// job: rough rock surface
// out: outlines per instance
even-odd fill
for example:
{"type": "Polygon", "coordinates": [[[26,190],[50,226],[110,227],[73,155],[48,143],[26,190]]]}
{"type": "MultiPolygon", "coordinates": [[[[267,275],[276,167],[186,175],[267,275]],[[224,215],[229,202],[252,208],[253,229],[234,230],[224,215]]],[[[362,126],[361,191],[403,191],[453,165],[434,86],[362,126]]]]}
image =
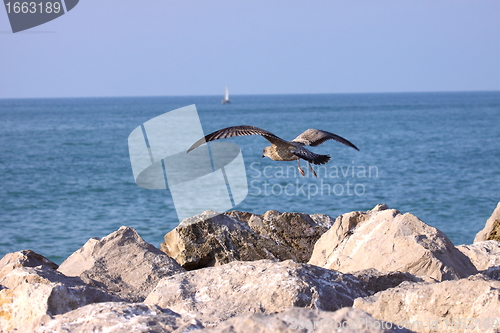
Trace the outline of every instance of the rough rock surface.
{"type": "Polygon", "coordinates": [[[482,271],[483,274],[488,277],[495,280],[500,280],[500,266],[493,266],[495,267],[491,267],[484,271],[482,271]]]}
{"type": "Polygon", "coordinates": [[[369,269],[361,271],[351,273],[361,284],[363,291],[369,295],[372,295],[380,291],[381,291],[399,286],[402,282],[423,282],[423,280],[409,273],[399,272],[380,272],[374,269],[369,269]]]}
{"type": "Polygon", "coordinates": [[[154,305],[150,305],[138,303],[124,303],[120,302],[116,303],[100,303],[88,305],[55,317],[53,320],[47,321],[39,328],[34,332],[39,333],[54,333],[65,332],[77,333],[100,332],[113,333],[132,332],[136,333],[147,332],[176,332],[180,333],[202,328],[202,326],[195,319],[185,320],[178,314],[167,309],[162,309],[154,305]]]}
{"type": "Polygon", "coordinates": [[[202,214],[186,219],[173,230],[165,235],[161,249],[188,270],[224,264],[234,261],[251,261],[263,259],[293,260],[300,263],[304,263],[308,261],[311,255],[314,244],[333,222],[328,216],[316,214],[311,216],[300,213],[280,213],[276,211],[268,211],[262,216],[249,213],[234,211],[220,215],[212,211],[207,211],[202,214]]]}
{"type": "Polygon", "coordinates": [[[191,271],[162,279],[146,299],[145,303],[158,305],[163,308],[168,308],[183,315],[188,314],[198,319],[205,325],[214,325],[236,315],[252,313],[269,313],[280,312],[292,306],[313,308],[321,310],[333,311],[342,307],[351,306],[354,298],[367,295],[360,288],[358,281],[352,276],[305,264],[299,264],[292,261],[276,262],[269,260],[261,260],[249,262],[234,262],[224,265],[191,271]]]}
{"type": "Polygon", "coordinates": [[[120,300],[102,290],[87,285],[76,277],[68,277],[55,270],[57,265],[33,251],[26,250],[7,254],[0,262],[0,285],[7,288],[0,288],[0,331],[13,329],[30,331],[46,318],[69,311],[90,303],[110,301],[120,300]]]}
{"type": "Polygon", "coordinates": [[[471,261],[474,265],[478,271],[483,271],[488,269],[491,267],[500,266],[500,241],[490,240],[488,241],[477,242],[471,245],[463,245],[457,246],[457,249],[466,255],[471,261]]]}
{"type": "Polygon", "coordinates": [[[81,248],[75,252],[62,263],[58,270],[68,276],[78,276],[87,284],[103,288],[120,297],[132,301],[142,301],[161,278],[186,271],[173,260],[158,249],[143,240],[134,229],[127,227],[121,227],[120,229],[101,239],[92,238],[81,248]]]}
{"type": "Polygon", "coordinates": [[[450,240],[440,231],[426,224],[410,213],[402,214],[397,210],[389,209],[384,205],[380,205],[367,212],[353,212],[341,215],[336,220],[335,224],[317,241],[309,263],[314,265],[347,273],[372,268],[382,271],[394,271],[407,272],[430,280],[434,279],[438,281],[462,278],[478,273],[468,258],[454,247],[450,240]]]}
{"type": "Polygon", "coordinates": [[[475,235],[474,243],[489,240],[493,240],[500,241],[500,201],[496,208],[493,212],[490,218],[487,220],[484,228],[475,235]]]}
{"type": "Polygon", "coordinates": [[[428,283],[410,283],[380,292],[372,296],[356,299],[353,307],[369,312],[375,319],[389,321],[419,332],[463,332],[475,325],[475,329],[481,324],[482,330],[469,330],[473,332],[490,330],[494,319],[500,319],[500,281],[493,281],[479,274],[465,279],[441,282],[432,284],[428,283]]]}
{"type": "Polygon", "coordinates": [[[79,277],[68,277],[61,273],[51,268],[47,268],[46,266],[38,266],[36,267],[22,267],[16,268],[0,279],[0,284],[10,289],[13,289],[24,283],[31,283],[52,284],[56,283],[63,284],[69,287],[83,286],[90,287],[83,282],[79,277]]]}
{"type": "Polygon", "coordinates": [[[6,254],[0,261],[0,280],[16,268],[23,267],[30,267],[43,266],[50,269],[57,269],[58,265],[41,255],[33,251],[29,250],[24,250],[20,251],[6,254]]]}
{"type": "MultiPolygon", "coordinates": [[[[96,288],[88,286],[82,283],[77,283],[73,280],[66,284],[61,282],[51,282],[48,278],[53,277],[49,272],[44,276],[39,278],[40,283],[18,283],[18,285],[12,288],[0,290],[0,331],[14,329],[30,331],[29,330],[34,328],[45,319],[51,316],[67,312],[90,303],[113,301],[117,301],[116,297],[110,295],[96,288]]],[[[42,265],[34,268],[17,268],[7,275],[4,279],[8,279],[13,276],[25,276],[29,281],[36,279],[37,271],[43,270],[42,265]]],[[[60,276],[56,276],[56,280],[60,279],[65,280],[60,276]]],[[[20,282],[20,279],[13,278],[11,279],[20,282]]]]}
{"type": "Polygon", "coordinates": [[[236,333],[258,332],[263,333],[283,333],[308,332],[329,333],[333,332],[352,333],[374,333],[397,332],[403,333],[412,332],[406,329],[400,329],[391,323],[378,321],[365,312],[354,308],[345,307],[334,312],[323,311],[294,307],[277,314],[265,315],[267,314],[249,314],[229,319],[214,328],[207,328],[196,332],[217,333],[227,332],[236,333]]]}

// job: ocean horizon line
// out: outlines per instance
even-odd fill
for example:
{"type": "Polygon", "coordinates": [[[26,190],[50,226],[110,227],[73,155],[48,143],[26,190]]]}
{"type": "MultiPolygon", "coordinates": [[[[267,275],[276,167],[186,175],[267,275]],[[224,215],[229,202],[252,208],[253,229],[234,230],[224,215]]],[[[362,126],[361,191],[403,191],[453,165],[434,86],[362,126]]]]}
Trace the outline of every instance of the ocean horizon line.
{"type": "MultiPolygon", "coordinates": [[[[350,95],[348,96],[357,95],[391,95],[416,94],[414,95],[423,94],[457,94],[480,93],[500,93],[500,90],[445,90],[441,91],[405,91],[397,92],[399,91],[389,92],[339,92],[317,93],[264,93],[258,94],[234,93],[230,95],[233,97],[242,97],[263,96],[267,97],[274,96],[317,96],[336,95],[343,96],[350,95]]],[[[197,98],[201,97],[205,98],[210,97],[219,98],[224,94],[197,94],[195,95],[135,95],[125,96],[121,95],[111,96],[69,96],[47,97],[0,97],[0,100],[33,100],[66,99],[116,99],[139,98],[197,98]]]]}

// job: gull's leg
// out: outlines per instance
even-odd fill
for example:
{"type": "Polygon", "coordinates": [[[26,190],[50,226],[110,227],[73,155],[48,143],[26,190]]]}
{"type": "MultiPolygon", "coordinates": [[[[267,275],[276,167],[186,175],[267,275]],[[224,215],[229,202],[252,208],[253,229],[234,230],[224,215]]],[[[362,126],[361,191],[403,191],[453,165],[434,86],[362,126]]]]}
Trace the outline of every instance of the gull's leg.
{"type": "Polygon", "coordinates": [[[303,169],[301,168],[300,163],[300,159],[298,159],[298,169],[302,176],[305,177],[305,173],[303,169]]]}
{"type": "Polygon", "coordinates": [[[310,163],[309,161],[308,163],[309,169],[310,169],[313,175],[317,178],[318,178],[318,177],[311,164],[310,163]]]}

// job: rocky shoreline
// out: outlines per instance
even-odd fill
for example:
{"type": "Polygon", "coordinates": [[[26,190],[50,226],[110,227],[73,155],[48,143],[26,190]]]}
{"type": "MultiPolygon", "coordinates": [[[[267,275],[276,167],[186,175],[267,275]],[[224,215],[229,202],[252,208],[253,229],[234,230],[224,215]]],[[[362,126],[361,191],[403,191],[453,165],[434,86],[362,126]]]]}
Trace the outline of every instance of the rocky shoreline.
{"type": "Polygon", "coordinates": [[[186,220],[166,235],[161,250],[145,242],[133,228],[123,227],[102,239],[92,238],[59,266],[37,253],[27,250],[7,254],[0,261],[0,332],[9,332],[302,332],[500,332],[500,202],[483,230],[478,233],[473,244],[454,246],[444,233],[426,224],[410,213],[404,214],[380,204],[370,211],[346,213],[334,219],[328,216],[270,211],[262,215],[236,211],[220,214],[209,211],[186,220]]]}

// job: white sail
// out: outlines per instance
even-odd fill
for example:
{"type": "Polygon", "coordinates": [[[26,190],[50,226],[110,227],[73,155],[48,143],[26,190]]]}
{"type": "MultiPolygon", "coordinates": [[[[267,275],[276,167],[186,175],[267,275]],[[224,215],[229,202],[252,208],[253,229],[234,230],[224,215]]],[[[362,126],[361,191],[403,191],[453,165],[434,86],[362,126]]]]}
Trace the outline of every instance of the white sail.
{"type": "Polygon", "coordinates": [[[229,94],[228,89],[229,88],[225,87],[225,94],[224,99],[220,102],[223,104],[229,104],[231,103],[229,99],[229,94]]]}

